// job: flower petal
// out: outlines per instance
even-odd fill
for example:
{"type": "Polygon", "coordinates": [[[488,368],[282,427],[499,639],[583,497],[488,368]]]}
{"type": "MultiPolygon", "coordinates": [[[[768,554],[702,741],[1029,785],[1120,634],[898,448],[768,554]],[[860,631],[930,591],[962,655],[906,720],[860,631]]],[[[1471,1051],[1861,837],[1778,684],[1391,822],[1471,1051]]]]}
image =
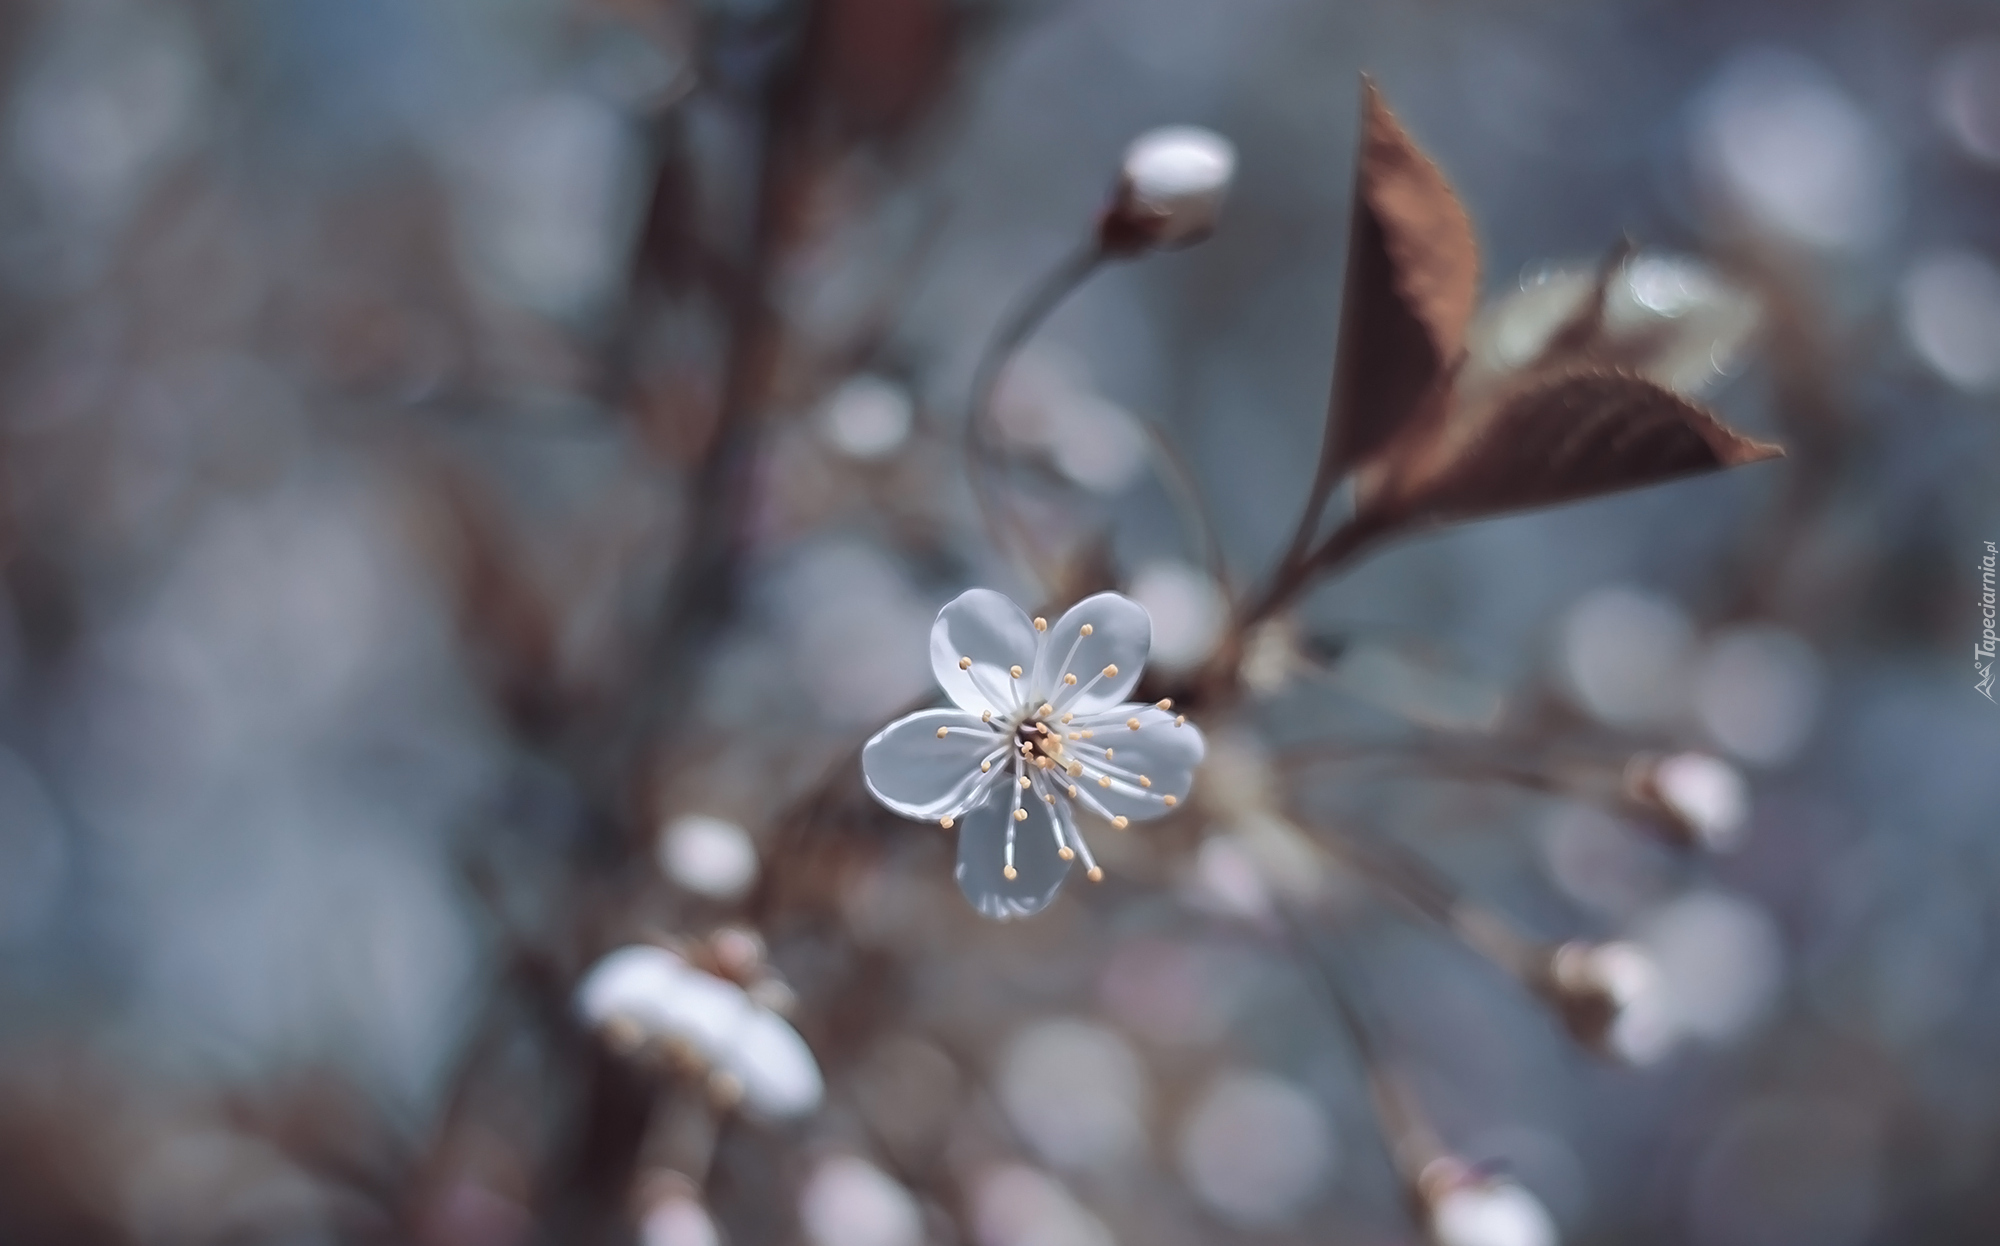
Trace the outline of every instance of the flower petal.
{"type": "Polygon", "coordinates": [[[1080,796],[1104,813],[1137,821],[1161,817],[1174,809],[1163,799],[1171,795],[1177,804],[1188,797],[1195,769],[1205,757],[1205,740],[1198,727],[1154,706],[1134,703],[1115,707],[1096,718],[1092,744],[1112,748],[1110,762],[1094,761],[1088,753],[1078,753],[1090,774],[1104,774],[1112,780],[1109,786],[1102,786],[1092,779],[1077,778],[1080,796]],[[1135,719],[1140,725],[1136,732],[1124,724],[1135,719]],[[1150,782],[1146,786],[1138,781],[1140,775],[1150,782]]]}
{"type": "Polygon", "coordinates": [[[995,921],[1036,914],[1051,901],[1070,870],[1071,862],[1062,859],[1052,824],[1055,814],[1049,805],[1031,798],[1018,806],[1027,810],[1028,818],[1017,821],[1012,814],[1018,803],[1004,788],[965,815],[960,824],[955,876],[962,892],[978,912],[995,921]],[[1010,827],[1014,834],[1014,879],[1005,878],[1005,847],[1010,827]]]}
{"type": "Polygon", "coordinates": [[[975,715],[989,709],[1003,717],[1027,699],[1023,684],[1010,673],[1014,666],[1022,667],[1024,677],[1034,663],[1039,635],[1027,615],[1002,593],[977,587],[963,593],[941,609],[931,633],[931,663],[940,686],[957,706],[975,715]],[[970,669],[961,669],[961,659],[971,658],[970,669]]]}
{"type": "Polygon", "coordinates": [[[948,708],[916,712],[889,725],[869,740],[862,750],[863,777],[871,794],[886,807],[907,817],[926,820],[955,815],[972,802],[974,789],[983,776],[979,768],[980,761],[1008,744],[1004,730],[983,722],[975,715],[948,708]],[[942,739],[936,734],[942,727],[948,732],[942,739]]]}
{"type": "Polygon", "coordinates": [[[753,1114],[768,1119],[789,1119],[816,1111],[824,1095],[824,1080],[813,1054],[801,1036],[786,1020],[761,1007],[753,1007],[743,1018],[727,1047],[716,1055],[717,1064],[737,1077],[744,1087],[744,1104],[753,1114]]]}
{"type": "Polygon", "coordinates": [[[1105,591],[1084,599],[1065,613],[1049,631],[1036,658],[1031,687],[1035,694],[1070,711],[1089,713],[1123,702],[1137,683],[1150,649],[1151,621],[1145,609],[1129,597],[1105,591]],[[1080,682],[1072,687],[1064,683],[1065,674],[1075,674],[1080,682]],[[1116,675],[1102,675],[1108,667],[1116,667],[1116,675]],[[1088,637],[1081,634],[1086,624],[1092,629],[1088,637]]]}

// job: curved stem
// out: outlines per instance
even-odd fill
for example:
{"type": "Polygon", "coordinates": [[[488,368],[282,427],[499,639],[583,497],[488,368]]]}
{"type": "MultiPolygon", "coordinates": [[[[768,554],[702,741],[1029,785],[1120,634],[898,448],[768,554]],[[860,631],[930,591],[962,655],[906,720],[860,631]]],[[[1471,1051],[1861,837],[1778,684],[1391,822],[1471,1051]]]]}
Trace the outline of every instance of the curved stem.
{"type": "Polygon", "coordinates": [[[1330,1011],[1350,1040],[1370,1094],[1371,1102],[1393,1170],[1406,1182],[1413,1183],[1426,1164],[1445,1152],[1441,1141],[1412,1096],[1382,1058],[1371,1027],[1352,992],[1317,950],[1308,927],[1290,910],[1280,906],[1279,917],[1296,959],[1308,969],[1330,1011]]]}
{"type": "Polygon", "coordinates": [[[1045,579],[1033,564],[1033,549],[1014,514],[1006,511],[994,490],[986,456],[992,449],[989,427],[992,403],[1007,364],[1043,322],[1109,258],[1095,234],[1086,242],[1072,251],[1004,316],[982,354],[974,373],[964,439],[968,480],[988,532],[1003,552],[1010,550],[1011,538],[1020,537],[1020,550],[1031,578],[1045,579]]]}
{"type": "Polygon", "coordinates": [[[1229,578],[1214,520],[1202,497],[1191,467],[1160,428],[1150,421],[1141,419],[1139,423],[1151,443],[1162,484],[1190,529],[1198,562],[1225,594],[1229,593],[1229,578]]]}
{"type": "Polygon", "coordinates": [[[1492,912],[1464,898],[1457,886],[1421,855],[1390,841],[1343,834],[1320,834],[1318,840],[1359,873],[1502,970],[1524,982],[1531,982],[1541,959],[1536,944],[1492,912]]]}

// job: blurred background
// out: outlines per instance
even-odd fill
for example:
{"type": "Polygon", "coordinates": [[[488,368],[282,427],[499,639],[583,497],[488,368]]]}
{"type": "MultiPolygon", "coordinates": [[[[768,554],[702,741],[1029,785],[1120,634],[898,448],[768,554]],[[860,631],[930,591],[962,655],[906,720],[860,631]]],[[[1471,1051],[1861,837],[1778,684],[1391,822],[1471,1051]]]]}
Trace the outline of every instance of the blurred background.
{"type": "Polygon", "coordinates": [[[1838,1246],[2000,1237],[2000,712],[1976,691],[1982,559],[2000,535],[2000,15],[1974,0],[1587,4],[1565,0],[19,0],[0,13],[0,1241],[25,1243],[392,1242],[1064,1246],[1260,1242],[1838,1246]],[[1694,369],[1732,425],[1787,444],[1787,460],[1401,542],[1324,588],[1251,649],[1253,699],[1216,716],[1192,807],[1144,831],[1093,836],[1109,876],[1023,923],[984,923],[952,885],[950,837],[874,808],[854,775],[858,743],[933,690],[926,640],[937,607],[973,584],[1060,607],[995,546],[968,494],[960,438],[974,363],[1005,309],[1089,233],[1134,135],[1166,123],[1211,127],[1236,145],[1236,179],[1212,241],[1111,268],[1056,312],[1009,369],[994,414],[1030,509],[1083,588],[1118,585],[1154,612],[1156,669],[1198,666],[1297,523],[1327,409],[1364,69],[1452,180],[1475,221],[1496,316],[1632,238],[1654,277],[1760,328],[1752,345],[1698,351],[1694,369]],[[1592,1045],[1505,948],[1617,946],[1619,1025],[1592,1045]],[[1450,1213],[1394,1152],[1414,1131],[1465,1164],[1485,1202],[1450,1213]],[[669,1019],[576,991],[618,946],[673,948],[664,977],[620,979],[669,1019]],[[697,1042],[713,1006],[747,1028],[697,1042]]]}

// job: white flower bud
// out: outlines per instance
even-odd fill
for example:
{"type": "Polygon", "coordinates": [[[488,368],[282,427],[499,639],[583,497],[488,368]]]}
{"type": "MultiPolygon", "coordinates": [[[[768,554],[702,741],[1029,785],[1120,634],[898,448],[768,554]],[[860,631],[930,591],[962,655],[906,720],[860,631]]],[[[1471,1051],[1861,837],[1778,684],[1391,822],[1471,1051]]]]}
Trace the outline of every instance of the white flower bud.
{"type": "Polygon", "coordinates": [[[1557,1246],[1559,1235],[1550,1214],[1533,1194],[1513,1182],[1481,1175],[1456,1159],[1434,1161],[1420,1179],[1420,1193],[1424,1201],[1430,1237],[1437,1246],[1557,1246]]]}
{"type": "Polygon", "coordinates": [[[1654,824],[1678,845],[1716,852],[1728,852],[1739,846],[1751,804],[1747,782],[1734,765],[1706,753],[1686,752],[1669,755],[1643,753],[1633,756],[1625,768],[1625,788],[1627,797],[1655,813],[1654,824]]]}
{"type": "Polygon", "coordinates": [[[643,1214],[639,1228],[640,1246],[720,1246],[720,1234],[692,1183],[674,1173],[670,1178],[654,1182],[661,1187],[643,1214]]]}
{"type": "Polygon", "coordinates": [[[1581,1042],[1625,1063],[1638,1065],[1657,1061],[1669,1051],[1679,1035],[1668,1003],[1664,980],[1651,956],[1636,944],[1625,942],[1592,943],[1572,942],[1559,947],[1550,959],[1547,993],[1573,1035],[1581,1042]]]}
{"type": "Polygon", "coordinates": [[[1133,142],[1126,151],[1114,200],[1102,223],[1099,233],[1108,249],[1129,253],[1155,248],[1167,249],[1196,243],[1214,230],[1235,169],[1235,148],[1226,138],[1204,128],[1177,126],[1148,131],[1133,142]]]}
{"type": "Polygon", "coordinates": [[[714,899],[727,901],[740,898],[755,881],[760,866],[754,843],[740,825],[707,815],[691,814],[676,818],[665,827],[657,848],[658,861],[669,877],[686,889],[714,899]]]}
{"type": "Polygon", "coordinates": [[[1641,796],[1650,799],[1701,847],[1711,851],[1728,851],[1739,845],[1749,810],[1749,791],[1742,774],[1730,763],[1704,753],[1684,752],[1649,761],[1637,780],[1641,796]]]}
{"type": "Polygon", "coordinates": [[[770,1120],[796,1117],[816,1110],[824,1092],[820,1070],[803,1040],[787,1022],[752,999],[740,986],[696,969],[665,949],[640,945],[620,949],[599,960],[577,989],[576,1006],[584,1019],[616,1043],[642,1048],[652,1044],[684,1053],[741,1096],[746,1109],[770,1120]]]}

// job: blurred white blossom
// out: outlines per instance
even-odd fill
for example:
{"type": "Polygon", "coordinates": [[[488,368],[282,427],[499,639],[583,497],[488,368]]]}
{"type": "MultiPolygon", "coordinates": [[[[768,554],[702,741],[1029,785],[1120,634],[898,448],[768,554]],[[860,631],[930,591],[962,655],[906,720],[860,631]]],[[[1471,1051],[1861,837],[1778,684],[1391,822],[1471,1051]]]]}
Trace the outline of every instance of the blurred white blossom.
{"type": "Polygon", "coordinates": [[[823,437],[836,449],[853,458],[866,461],[885,459],[904,445],[914,425],[914,402],[907,387],[878,375],[864,374],[848,378],[830,394],[819,409],[818,418],[823,437]]]}
{"type": "Polygon", "coordinates": [[[1879,240],[1889,226],[1896,206],[1893,156],[1872,119],[1841,90],[1818,65],[1792,52],[1765,48],[1739,53],[1726,65],[1698,102],[1694,136],[1698,164],[1714,189],[1732,206],[1765,228],[1810,246],[1835,250],[1858,249],[1879,240]]]}
{"type": "Polygon", "coordinates": [[[818,1065],[801,1037],[786,1021],[758,1003],[734,983],[694,969],[673,953],[658,947],[635,945],[613,951],[594,966],[577,988],[576,1005],[581,1016],[615,1043],[657,1042],[691,1054],[724,1080],[717,1088],[740,1094],[750,1112],[769,1118],[797,1117],[817,1110],[824,1090],[818,1065]]]}
{"type": "Polygon", "coordinates": [[[922,1246],[924,1238],[921,1210],[907,1189],[866,1160],[850,1155],[834,1155],[820,1161],[805,1182],[799,1197],[800,1221],[809,1240],[816,1246],[922,1246]]]}
{"type": "Polygon", "coordinates": [[[1115,1240],[1100,1220],[1076,1200],[1062,1184],[1046,1174],[1024,1166],[1012,1165],[986,1171],[980,1176],[973,1193],[972,1210],[978,1246],[1115,1246],[1115,1240]]]}
{"type": "Polygon", "coordinates": [[[1693,643],[1692,627],[1675,603],[1633,588],[1616,586],[1595,590],[1578,601],[1563,617],[1560,632],[1561,670],[1570,691],[1582,707],[1608,726],[1634,727],[1672,719],[1685,702],[1684,671],[1693,643]]]}
{"type": "MultiPolygon", "coordinates": [[[[1756,299],[1704,262],[1687,256],[1647,252],[1630,257],[1612,274],[1605,287],[1602,324],[1606,349],[1623,353],[1624,365],[1678,392],[1699,397],[1738,369],[1763,317],[1756,299]]],[[[1560,329],[1584,309],[1599,279],[1594,267],[1541,268],[1523,277],[1518,289],[1503,296],[1480,314],[1471,332],[1465,385],[1476,387],[1536,361],[1560,329]]]]}
{"type": "Polygon", "coordinates": [[[1694,702],[1698,718],[1713,740],[1735,755],[1755,764],[1778,765],[1790,760],[1802,749],[1816,723],[1824,680],[1820,659],[1809,643],[1791,631],[1771,625],[1753,624],[1728,629],[1712,636],[1702,653],[1694,678],[1694,702]]]}
{"type": "Polygon", "coordinates": [[[1711,851],[1726,851],[1739,845],[1749,812],[1749,787],[1740,771],[1725,761],[1704,753],[1684,752],[1649,760],[1643,769],[1642,788],[1688,830],[1699,845],[1711,851]]]}
{"type": "Polygon", "coordinates": [[[1933,103],[1938,119],[1966,156],[1988,165],[2000,164],[2000,41],[1989,39],[1967,42],[1951,49],[1941,61],[1933,80],[1933,103]]]}
{"type": "Polygon", "coordinates": [[[1659,974],[1673,1025],[1693,1037],[1721,1043],[1742,1034],[1766,1014],[1783,983],[1783,949],[1778,930],[1767,912],[1749,901],[1717,891],[1699,890],[1682,895],[1643,916],[1633,929],[1632,940],[1644,949],[1659,974]]]}
{"type": "Polygon", "coordinates": [[[1189,1185],[1206,1206],[1230,1222],[1251,1227],[1278,1225],[1290,1220],[1323,1186],[1334,1167],[1334,1137],[1323,1112],[1311,1096],[1290,1082],[1262,1073],[1228,1072],[1209,1085],[1182,1123],[1178,1158],[1189,1185]]]}
{"type": "Polygon", "coordinates": [[[1154,624],[1151,660],[1167,670],[1184,670],[1197,665],[1210,655],[1227,622],[1228,601],[1220,586],[1206,572],[1178,560],[1160,560],[1142,565],[1131,580],[1130,595],[1147,610],[1154,624]]]}
{"type": "Polygon", "coordinates": [[[692,1190],[676,1190],[657,1199],[643,1213],[639,1227],[639,1236],[642,1246],[722,1246],[720,1234],[702,1202],[692,1190]]]}
{"type": "Polygon", "coordinates": [[[46,46],[24,62],[25,73],[13,114],[15,156],[31,184],[46,197],[66,224],[102,224],[127,207],[166,158],[190,139],[201,104],[204,72],[196,39],[173,7],[135,6],[108,14],[102,6],[76,5],[56,10],[46,46]]]}
{"type": "Polygon", "coordinates": [[[736,899],[745,893],[758,876],[759,863],[755,846],[745,829],[722,818],[693,814],[674,818],[663,831],[658,846],[660,864],[669,877],[688,890],[719,900],[736,899]]]}
{"type": "Polygon", "coordinates": [[[1120,493],[1138,481],[1150,448],[1135,416],[1097,392],[1081,362],[1058,349],[1040,348],[1028,351],[1008,367],[995,398],[994,419],[1002,435],[1015,446],[1044,454],[1065,477],[1094,492],[1110,495],[1120,493]]]}
{"type": "Polygon", "coordinates": [[[998,1093],[1010,1120],[1039,1154],[1058,1167],[1076,1169],[1110,1166],[1136,1152],[1144,1143],[1148,1091],[1139,1059],[1125,1040],[1106,1028],[1076,1019],[1055,1019],[1026,1027],[1008,1043],[998,1072],[998,1093]]]}
{"type": "Polygon", "coordinates": [[[1512,1181],[1475,1173],[1451,1160],[1440,1160],[1425,1175],[1428,1229],[1436,1246],[1555,1246],[1560,1239],[1553,1220],[1541,1202],[1531,1193],[1512,1181]],[[1436,1170],[1447,1167],[1455,1170],[1447,1176],[1438,1176],[1436,1170]]]}
{"type": "Polygon", "coordinates": [[[1984,257],[1967,249],[1936,251],[1917,259],[1904,275],[1899,288],[1899,308],[1904,334],[1919,356],[1950,384],[1971,392],[1989,392],[2000,386],[2000,270],[1984,257]]]}
{"type": "Polygon", "coordinates": [[[1578,1035],[1619,1060],[1635,1065],[1652,1064],[1667,1054],[1678,1035],[1665,982],[1647,950],[1628,942],[1563,944],[1552,957],[1551,970],[1558,989],[1574,1008],[1572,1024],[1587,1026],[1589,1031],[1578,1035]]]}

